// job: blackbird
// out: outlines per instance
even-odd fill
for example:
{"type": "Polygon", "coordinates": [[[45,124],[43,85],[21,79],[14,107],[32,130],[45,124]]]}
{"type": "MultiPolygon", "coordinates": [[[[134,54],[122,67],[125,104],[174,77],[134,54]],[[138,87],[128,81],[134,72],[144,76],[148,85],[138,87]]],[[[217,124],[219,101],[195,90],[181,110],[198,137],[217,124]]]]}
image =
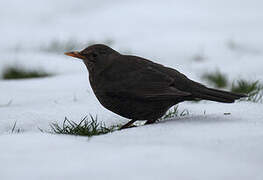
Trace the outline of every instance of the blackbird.
{"type": "Polygon", "coordinates": [[[244,94],[240,94],[209,88],[197,82],[191,80],[181,73],[172,68],[161,65],[140,57],[128,55],[124,55],[103,44],[96,44],[90,46],[79,52],[65,52],[66,55],[82,59],[89,72],[89,80],[94,93],[101,104],[109,110],[117,114],[126,118],[131,119],[128,123],[122,126],[122,129],[131,126],[136,120],[147,120],[145,124],[149,124],[153,123],[165,114],[170,107],[180,102],[200,99],[226,103],[232,103],[236,100],[247,96],[244,94]]]}

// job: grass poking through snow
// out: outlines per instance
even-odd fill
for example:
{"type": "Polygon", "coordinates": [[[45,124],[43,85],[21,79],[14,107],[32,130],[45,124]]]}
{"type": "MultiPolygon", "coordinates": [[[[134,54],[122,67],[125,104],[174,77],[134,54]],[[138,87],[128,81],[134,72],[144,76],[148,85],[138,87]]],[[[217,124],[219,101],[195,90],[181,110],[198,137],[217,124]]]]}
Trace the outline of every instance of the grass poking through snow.
{"type": "MultiPolygon", "coordinates": [[[[119,130],[122,125],[120,124],[108,127],[107,128],[103,122],[98,122],[97,116],[94,118],[91,114],[88,118],[88,116],[84,117],[81,121],[77,123],[73,121],[69,120],[66,116],[61,126],[57,123],[53,123],[50,125],[52,130],[51,129],[51,133],[60,134],[72,135],[81,136],[88,136],[88,137],[100,135],[110,133],[119,130]]],[[[181,116],[185,116],[189,114],[188,110],[184,110],[180,112],[178,109],[178,106],[175,106],[167,112],[163,117],[158,120],[163,120],[181,116]]],[[[41,129],[40,130],[42,132],[46,132],[41,129]]]]}
{"type": "Polygon", "coordinates": [[[249,96],[246,98],[242,98],[241,101],[245,101],[258,102],[263,102],[263,85],[258,82],[260,81],[249,81],[242,79],[235,81],[231,84],[229,84],[227,76],[222,73],[218,71],[217,71],[213,73],[208,73],[203,75],[202,77],[212,85],[218,88],[229,88],[229,91],[236,93],[241,93],[246,94],[249,96]]]}
{"type": "Polygon", "coordinates": [[[175,106],[168,110],[165,115],[161,118],[159,119],[162,120],[168,119],[172,118],[184,116],[189,115],[189,111],[186,109],[184,109],[184,110],[180,112],[178,108],[180,106],[176,105],[178,106],[175,106]]]}
{"type": "Polygon", "coordinates": [[[52,132],[58,134],[78,135],[79,136],[87,136],[89,137],[104,134],[106,134],[114,131],[117,130],[117,126],[106,127],[104,123],[100,122],[98,122],[97,117],[96,115],[95,119],[91,114],[88,119],[88,116],[84,117],[79,123],[77,123],[66,118],[61,126],[57,123],[53,123],[51,124],[52,132]]]}
{"type": "Polygon", "coordinates": [[[232,83],[231,91],[234,92],[239,93],[243,93],[248,94],[248,97],[246,99],[247,101],[258,102],[263,102],[263,94],[262,89],[263,91],[263,85],[258,82],[260,81],[251,82],[244,80],[239,80],[239,81],[232,83]]]}
{"type": "Polygon", "coordinates": [[[15,127],[17,126],[17,122],[15,122],[11,130],[11,133],[20,133],[24,131],[23,129],[15,127]]]}
{"type": "Polygon", "coordinates": [[[10,66],[5,68],[2,74],[2,78],[5,79],[22,79],[33,78],[37,78],[50,76],[52,75],[48,73],[41,70],[27,70],[21,67],[15,66],[10,66]]]}
{"type": "Polygon", "coordinates": [[[209,81],[207,82],[218,88],[224,88],[228,86],[228,80],[226,75],[221,73],[220,71],[216,71],[215,73],[208,73],[204,74],[202,78],[207,81],[209,81]]]}
{"type": "Polygon", "coordinates": [[[253,94],[259,91],[263,88],[262,85],[259,84],[259,81],[251,82],[244,80],[238,80],[238,81],[233,83],[231,89],[232,92],[239,93],[243,93],[248,94],[253,93],[253,94]]]}

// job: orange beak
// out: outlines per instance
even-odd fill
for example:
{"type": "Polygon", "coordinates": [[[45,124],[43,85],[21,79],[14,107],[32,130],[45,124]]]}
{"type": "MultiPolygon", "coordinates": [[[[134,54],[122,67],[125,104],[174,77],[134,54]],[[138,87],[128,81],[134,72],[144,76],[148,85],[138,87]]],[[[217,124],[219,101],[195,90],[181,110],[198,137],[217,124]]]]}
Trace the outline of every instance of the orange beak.
{"type": "Polygon", "coordinates": [[[68,56],[70,56],[81,59],[82,59],[86,58],[79,53],[80,52],[74,51],[72,52],[65,52],[64,54],[68,56]]]}

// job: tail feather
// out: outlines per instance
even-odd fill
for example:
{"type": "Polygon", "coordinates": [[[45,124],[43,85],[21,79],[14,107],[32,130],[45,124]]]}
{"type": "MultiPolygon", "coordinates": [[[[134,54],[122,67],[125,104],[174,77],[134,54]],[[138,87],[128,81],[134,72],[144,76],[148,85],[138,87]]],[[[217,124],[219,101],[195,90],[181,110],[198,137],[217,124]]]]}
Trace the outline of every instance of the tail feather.
{"type": "Polygon", "coordinates": [[[197,88],[199,89],[195,91],[194,96],[195,98],[199,98],[201,99],[214,101],[227,103],[231,103],[238,99],[245,97],[247,97],[247,95],[243,94],[236,93],[224,91],[223,90],[219,90],[205,87],[200,87],[202,88],[197,88]]]}

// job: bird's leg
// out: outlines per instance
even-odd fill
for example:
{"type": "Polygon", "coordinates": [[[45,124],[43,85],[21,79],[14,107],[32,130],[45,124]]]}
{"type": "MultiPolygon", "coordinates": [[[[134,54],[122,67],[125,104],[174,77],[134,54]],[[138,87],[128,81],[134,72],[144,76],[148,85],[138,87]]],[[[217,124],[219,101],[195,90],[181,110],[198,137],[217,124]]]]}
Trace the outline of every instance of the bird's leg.
{"type": "Polygon", "coordinates": [[[131,127],[132,124],[136,121],[138,120],[132,120],[122,126],[120,129],[125,129],[131,127]]]}
{"type": "Polygon", "coordinates": [[[156,119],[152,120],[147,120],[145,124],[143,125],[152,124],[156,122],[156,119]]]}

